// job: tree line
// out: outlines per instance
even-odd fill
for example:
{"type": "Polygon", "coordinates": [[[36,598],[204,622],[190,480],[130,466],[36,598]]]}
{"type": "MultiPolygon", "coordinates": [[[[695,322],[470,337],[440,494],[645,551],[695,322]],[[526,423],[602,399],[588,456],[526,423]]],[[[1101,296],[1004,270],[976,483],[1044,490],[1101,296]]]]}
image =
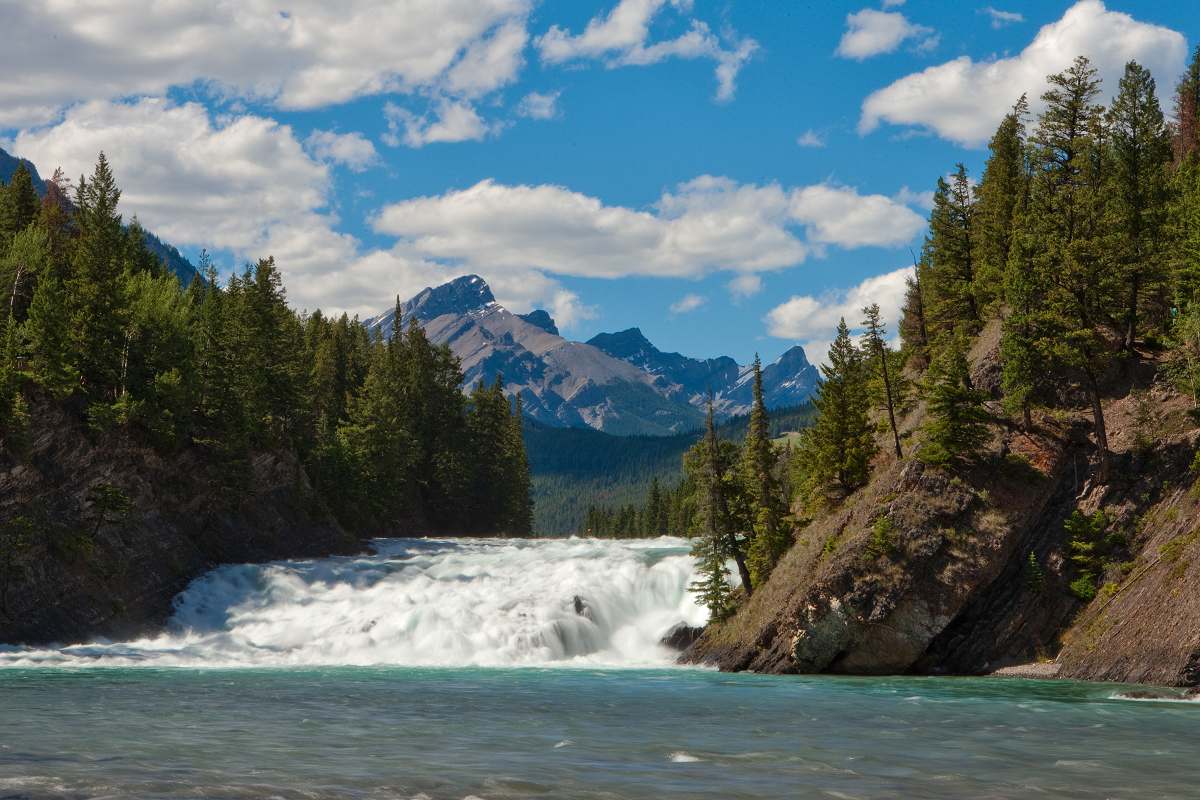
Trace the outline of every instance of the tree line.
{"type": "Polygon", "coordinates": [[[900,349],[890,347],[887,323],[876,305],[866,307],[854,328],[842,319],[822,370],[813,423],[786,452],[751,431],[741,448],[720,441],[712,429],[685,457],[685,478],[667,495],[693,510],[685,519],[669,516],[668,532],[696,536],[701,577],[693,590],[718,620],[760,585],[805,519],[843,500],[868,482],[881,448],[944,469],[972,460],[1002,424],[1034,430],[1038,409],[1070,409],[1083,399],[1093,432],[1096,481],[1110,480],[1112,460],[1104,415],[1104,394],[1142,359],[1152,359],[1200,405],[1200,48],[1175,91],[1175,123],[1166,122],[1152,74],[1135,62],[1127,63],[1110,108],[1100,105],[1101,81],[1088,59],[1080,56],[1064,71],[1048,77],[1042,112],[1032,119],[1025,96],[1018,99],[989,142],[986,165],[975,183],[962,163],[937,182],[927,235],[909,278],[898,328],[900,349]],[[1000,380],[994,398],[973,383],[967,351],[987,323],[999,324],[1000,380]],[[922,403],[925,410],[919,428],[902,434],[896,420],[922,403]]]}
{"type": "Polygon", "coordinates": [[[183,447],[200,447],[221,463],[232,488],[249,480],[249,455],[257,450],[290,449],[297,452],[321,500],[344,525],[363,533],[396,531],[530,534],[532,522],[529,469],[523,442],[520,400],[509,403],[500,378],[463,395],[460,363],[447,347],[432,344],[416,320],[397,325],[387,340],[374,335],[356,318],[292,311],[273,258],[262,259],[222,283],[207,255],[202,256],[199,276],[186,288],[145,245],[145,233],[135,219],[126,226],[118,210],[120,191],[103,153],[91,174],[72,185],[57,171],[40,199],[23,165],[0,190],[0,445],[18,459],[36,421],[37,403],[54,402],[78,415],[97,435],[118,428],[167,453],[183,447]]]}

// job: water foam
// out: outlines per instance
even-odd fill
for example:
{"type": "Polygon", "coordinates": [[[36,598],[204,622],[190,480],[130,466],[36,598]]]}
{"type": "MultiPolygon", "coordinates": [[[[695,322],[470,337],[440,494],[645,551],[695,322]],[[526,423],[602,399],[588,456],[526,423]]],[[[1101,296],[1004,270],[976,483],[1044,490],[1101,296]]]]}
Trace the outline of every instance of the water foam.
{"type": "Polygon", "coordinates": [[[666,537],[652,540],[377,540],[373,556],[220,567],[192,583],[176,600],[176,610],[164,635],[130,642],[103,642],[52,649],[0,648],[0,665],[223,666],[533,666],[560,665],[657,666],[670,663],[672,655],[659,641],[675,624],[702,625],[707,615],[687,590],[696,569],[686,541],[666,537]]]}

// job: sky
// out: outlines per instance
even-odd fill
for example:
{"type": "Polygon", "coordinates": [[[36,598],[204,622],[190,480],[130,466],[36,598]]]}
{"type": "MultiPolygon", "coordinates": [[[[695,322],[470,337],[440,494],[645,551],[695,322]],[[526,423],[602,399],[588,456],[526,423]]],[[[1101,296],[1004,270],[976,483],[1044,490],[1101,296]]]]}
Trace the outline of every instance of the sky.
{"type": "Polygon", "coordinates": [[[841,315],[855,324],[865,303],[878,302],[894,328],[912,251],[920,247],[935,181],[961,161],[977,177],[999,118],[1026,92],[1036,112],[1045,77],[1087,54],[1105,79],[1105,101],[1130,58],[1152,69],[1165,109],[1195,41],[1200,0],[994,0],[884,0],[871,4],[792,0],[261,0],[219,3],[55,0],[0,1],[6,44],[0,56],[0,146],[35,163],[43,173],[86,174],[103,149],[123,190],[121,209],[195,260],[203,247],[225,273],[262,256],[275,255],[294,307],[372,316],[422,289],[471,272],[485,277],[501,303],[517,313],[546,307],[571,339],[637,326],[661,349],[699,357],[774,358],[797,342],[819,361],[841,315]]]}

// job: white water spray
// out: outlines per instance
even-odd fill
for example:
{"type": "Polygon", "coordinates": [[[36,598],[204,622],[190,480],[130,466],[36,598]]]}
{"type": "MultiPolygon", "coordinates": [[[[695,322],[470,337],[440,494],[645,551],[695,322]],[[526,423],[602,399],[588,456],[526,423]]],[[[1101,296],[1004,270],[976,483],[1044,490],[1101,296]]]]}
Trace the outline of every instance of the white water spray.
{"type": "Polygon", "coordinates": [[[652,666],[668,664],[674,655],[659,641],[675,624],[703,625],[708,613],[695,603],[687,587],[694,578],[695,564],[685,540],[665,538],[650,540],[378,540],[372,556],[220,567],[192,583],[176,600],[176,611],[163,635],[133,642],[88,644],[54,649],[0,648],[0,665],[294,666],[307,665],[528,666],[565,665],[652,666]]]}

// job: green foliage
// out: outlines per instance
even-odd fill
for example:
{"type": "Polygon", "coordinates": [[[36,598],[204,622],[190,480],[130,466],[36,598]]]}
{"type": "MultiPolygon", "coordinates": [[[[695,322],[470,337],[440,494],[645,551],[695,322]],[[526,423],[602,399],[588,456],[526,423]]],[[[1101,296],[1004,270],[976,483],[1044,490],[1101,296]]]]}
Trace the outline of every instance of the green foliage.
{"type": "Polygon", "coordinates": [[[895,540],[894,529],[891,519],[886,515],[880,515],[873,523],[871,533],[871,541],[868,547],[868,551],[878,558],[888,557],[894,554],[897,546],[895,540]]]}
{"type": "Polygon", "coordinates": [[[1078,574],[1069,584],[1070,592],[1086,603],[1095,598],[1105,564],[1105,558],[1123,542],[1117,535],[1105,537],[1105,530],[1110,522],[1104,510],[1099,510],[1088,516],[1076,509],[1064,523],[1064,532],[1067,537],[1071,561],[1078,574]]]}
{"type": "Polygon", "coordinates": [[[829,364],[821,367],[824,379],[814,399],[817,415],[807,444],[813,461],[809,478],[818,490],[839,489],[844,492],[852,491],[865,483],[868,477],[870,461],[877,450],[868,413],[867,375],[861,353],[852,343],[844,318],[838,325],[836,337],[829,351],[829,364]]]}
{"type": "Polygon", "coordinates": [[[729,582],[729,572],[726,555],[715,539],[706,535],[697,539],[693,546],[692,555],[697,559],[697,570],[700,576],[698,580],[689,585],[689,589],[696,597],[698,603],[708,609],[711,621],[720,621],[725,619],[733,612],[733,592],[729,582]]]}
{"type": "Polygon", "coordinates": [[[990,418],[984,407],[982,394],[970,386],[969,369],[965,353],[956,336],[936,357],[926,376],[925,391],[928,408],[928,417],[923,429],[924,439],[918,455],[927,464],[944,465],[956,460],[972,456],[986,443],[990,435],[987,424],[990,418]]]}
{"type": "MultiPolygon", "coordinates": [[[[328,506],[342,522],[364,532],[384,530],[531,533],[533,508],[519,404],[512,410],[500,384],[466,402],[459,362],[447,348],[431,345],[419,325],[399,325],[391,342],[375,341],[357,320],[298,315],[289,308],[279,269],[271,257],[247,266],[222,285],[206,254],[200,259],[204,277],[183,290],[151,248],[152,238],[134,220],[125,228],[118,210],[120,190],[103,154],[90,178],[80,178],[73,203],[67,202],[61,173],[48,183],[46,202],[21,212],[24,227],[11,232],[0,249],[0,276],[6,285],[0,360],[0,415],[6,449],[14,450],[15,428],[25,411],[20,385],[32,381],[29,391],[65,401],[71,412],[81,407],[91,429],[100,434],[118,431],[165,450],[193,443],[221,461],[221,477],[230,491],[245,492],[252,481],[252,454],[265,450],[297,453],[317,489],[313,510],[328,506]]],[[[92,535],[127,512],[114,488],[100,486],[88,501],[96,522],[92,535]]],[[[11,217],[13,193],[5,189],[0,223],[11,217]]]]}

